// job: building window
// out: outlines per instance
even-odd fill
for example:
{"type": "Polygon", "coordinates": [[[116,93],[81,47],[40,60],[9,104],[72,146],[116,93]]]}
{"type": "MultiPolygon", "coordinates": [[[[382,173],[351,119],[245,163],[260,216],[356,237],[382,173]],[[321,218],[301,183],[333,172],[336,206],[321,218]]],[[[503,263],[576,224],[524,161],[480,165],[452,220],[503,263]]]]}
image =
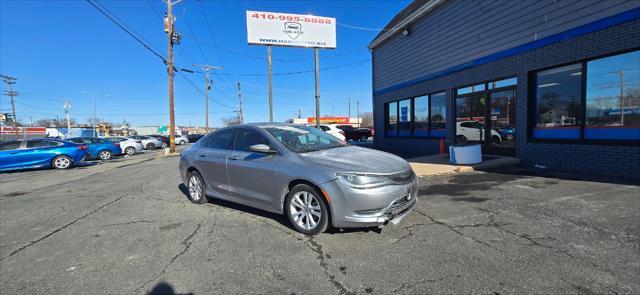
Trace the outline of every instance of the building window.
{"type": "Polygon", "coordinates": [[[462,95],[477,92],[484,91],[486,90],[486,86],[485,83],[480,84],[467,87],[459,88],[457,91],[457,95],[462,95]]]}
{"type": "Polygon", "coordinates": [[[536,124],[532,134],[534,138],[563,139],[578,139],[580,135],[579,116],[581,111],[582,69],[581,63],[538,72],[536,74],[536,124]]]}
{"type": "Polygon", "coordinates": [[[488,89],[493,89],[510,86],[513,86],[517,84],[517,78],[511,78],[507,79],[490,82],[488,84],[488,89]]]}
{"type": "Polygon", "coordinates": [[[398,123],[398,104],[397,102],[387,103],[387,112],[386,131],[386,135],[392,137],[398,136],[398,129],[397,131],[398,123]]]}
{"type": "Polygon", "coordinates": [[[532,127],[532,138],[537,139],[603,140],[639,140],[639,51],[627,53],[537,72],[535,74],[536,90],[536,99],[532,127]]]}
{"type": "Polygon", "coordinates": [[[445,137],[447,132],[446,127],[446,92],[440,92],[430,96],[430,136],[435,137],[445,137]]]}
{"type": "Polygon", "coordinates": [[[406,137],[411,135],[411,119],[412,111],[411,102],[410,98],[405,100],[399,101],[399,126],[398,135],[406,137]]]}
{"type": "Polygon", "coordinates": [[[633,52],[587,62],[586,97],[586,123],[584,135],[586,139],[618,139],[639,140],[639,52],[633,52]]]}
{"type": "Polygon", "coordinates": [[[428,137],[430,129],[429,128],[429,96],[422,96],[414,99],[414,136],[419,137],[428,137]]]}
{"type": "Polygon", "coordinates": [[[445,92],[441,92],[435,94],[397,101],[391,102],[385,104],[386,114],[385,134],[389,137],[436,137],[441,138],[446,136],[446,96],[445,92]]]}

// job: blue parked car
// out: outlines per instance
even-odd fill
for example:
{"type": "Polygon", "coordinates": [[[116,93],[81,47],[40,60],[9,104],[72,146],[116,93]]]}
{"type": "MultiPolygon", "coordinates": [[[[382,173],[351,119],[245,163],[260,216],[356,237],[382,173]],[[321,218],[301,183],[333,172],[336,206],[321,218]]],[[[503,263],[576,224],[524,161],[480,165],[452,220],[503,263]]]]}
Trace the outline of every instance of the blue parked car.
{"type": "Polygon", "coordinates": [[[118,143],[115,143],[105,139],[92,137],[78,137],[74,138],[65,139],[75,143],[84,144],[88,146],[87,152],[91,158],[103,160],[109,160],[115,155],[119,155],[123,153],[118,143]]]}
{"type": "Polygon", "coordinates": [[[43,138],[35,138],[33,139],[9,141],[0,143],[0,171],[6,171],[22,169],[50,167],[58,169],[66,169],[83,160],[86,155],[87,146],[55,139],[43,138]]]}

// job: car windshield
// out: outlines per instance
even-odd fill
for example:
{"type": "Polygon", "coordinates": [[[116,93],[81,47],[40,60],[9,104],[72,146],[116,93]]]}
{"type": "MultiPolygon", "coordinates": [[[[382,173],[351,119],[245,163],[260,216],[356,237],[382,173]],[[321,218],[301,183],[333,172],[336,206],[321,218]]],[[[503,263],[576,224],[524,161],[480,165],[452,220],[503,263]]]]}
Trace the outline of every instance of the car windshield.
{"type": "Polygon", "coordinates": [[[313,127],[305,126],[266,126],[262,127],[293,152],[300,153],[310,152],[339,147],[346,146],[347,144],[339,139],[327,133],[313,127]]]}

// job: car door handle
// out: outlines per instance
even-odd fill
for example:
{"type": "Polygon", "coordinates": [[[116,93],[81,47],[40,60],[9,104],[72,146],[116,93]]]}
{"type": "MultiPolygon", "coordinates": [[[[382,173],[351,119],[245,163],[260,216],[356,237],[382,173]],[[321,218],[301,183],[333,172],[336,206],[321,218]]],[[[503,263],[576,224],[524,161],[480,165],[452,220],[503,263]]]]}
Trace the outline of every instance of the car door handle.
{"type": "Polygon", "coordinates": [[[229,156],[228,159],[233,160],[240,160],[241,158],[241,157],[237,155],[232,155],[234,156],[229,156]]]}

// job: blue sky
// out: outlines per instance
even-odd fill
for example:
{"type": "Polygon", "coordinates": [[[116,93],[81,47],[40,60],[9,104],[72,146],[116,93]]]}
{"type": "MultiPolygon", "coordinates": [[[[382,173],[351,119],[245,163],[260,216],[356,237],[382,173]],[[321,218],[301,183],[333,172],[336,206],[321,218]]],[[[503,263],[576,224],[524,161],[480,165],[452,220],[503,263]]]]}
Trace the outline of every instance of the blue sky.
{"type": "MultiPolygon", "coordinates": [[[[84,1],[7,1],[0,1],[0,73],[18,78],[14,88],[24,94],[16,98],[17,117],[20,122],[64,115],[63,101],[68,98],[72,103],[72,115],[78,122],[86,122],[93,112],[92,97],[97,99],[98,117],[115,123],[125,119],[134,125],[154,125],[168,123],[167,77],[166,68],[160,60],[84,1]]],[[[190,68],[192,63],[222,65],[225,71],[217,71],[222,75],[212,75],[214,87],[209,96],[217,102],[210,103],[210,125],[221,126],[221,118],[232,116],[238,105],[235,83],[241,81],[245,119],[249,122],[268,121],[267,94],[267,77],[245,74],[266,74],[266,47],[246,45],[245,10],[253,10],[317,15],[337,18],[337,50],[320,50],[320,69],[350,64],[350,66],[320,71],[321,115],[347,116],[347,97],[352,98],[352,112],[355,113],[355,101],[359,99],[361,112],[371,111],[371,56],[366,46],[379,31],[347,27],[381,28],[410,1],[209,1],[185,0],[174,7],[177,29],[182,35],[182,44],[175,46],[175,62],[178,67],[190,68]]],[[[102,4],[166,56],[166,39],[160,14],[164,14],[166,7],[161,0],[117,1],[99,0],[102,4]]],[[[297,75],[273,75],[274,119],[280,121],[294,117],[300,107],[304,118],[314,113],[314,76],[311,72],[297,75]]],[[[204,97],[187,81],[176,74],[176,125],[204,125],[204,97]]],[[[313,70],[313,49],[273,47],[273,74],[313,70]]],[[[184,73],[202,91],[205,82],[202,74],[184,73]]],[[[9,98],[3,95],[0,108],[4,113],[10,109],[9,98]]]]}

